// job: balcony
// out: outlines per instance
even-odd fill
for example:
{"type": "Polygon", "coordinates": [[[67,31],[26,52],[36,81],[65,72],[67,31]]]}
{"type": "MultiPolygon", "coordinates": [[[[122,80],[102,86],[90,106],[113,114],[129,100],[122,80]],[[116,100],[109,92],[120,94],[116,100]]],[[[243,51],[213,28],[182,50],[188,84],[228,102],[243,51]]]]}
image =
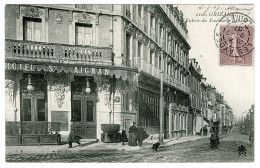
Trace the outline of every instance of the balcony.
{"type": "MultiPolygon", "coordinates": [[[[138,69],[160,80],[161,70],[148,62],[142,59],[138,58],[136,61],[136,62],[138,69]]],[[[168,74],[164,73],[163,72],[164,78],[164,83],[165,83],[178,89],[184,91],[182,92],[190,93],[190,89],[184,84],[177,80],[172,76],[168,74]]]]}
{"type": "Polygon", "coordinates": [[[144,19],[140,16],[138,16],[138,25],[141,30],[144,31],[144,19]]]}
{"type": "Polygon", "coordinates": [[[180,24],[178,20],[176,19],[172,13],[168,12],[168,8],[166,6],[168,5],[164,4],[159,6],[161,6],[161,8],[171,21],[179,32],[188,43],[189,43],[189,38],[187,34],[180,24]]]}
{"type": "Polygon", "coordinates": [[[100,47],[89,46],[71,45],[60,44],[48,43],[28,41],[10,40],[5,40],[6,59],[11,60],[31,61],[34,62],[58,63],[69,64],[75,64],[87,65],[91,64],[100,65],[112,65],[112,51],[110,48],[100,47]]]}

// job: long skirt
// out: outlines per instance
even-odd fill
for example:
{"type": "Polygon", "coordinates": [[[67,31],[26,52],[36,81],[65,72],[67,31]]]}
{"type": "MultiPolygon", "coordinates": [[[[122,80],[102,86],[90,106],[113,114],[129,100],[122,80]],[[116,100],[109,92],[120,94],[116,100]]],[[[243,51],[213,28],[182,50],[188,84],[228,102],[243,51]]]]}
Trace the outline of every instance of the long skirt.
{"type": "Polygon", "coordinates": [[[137,142],[136,135],[135,133],[129,133],[128,144],[130,146],[137,146],[137,142]]]}

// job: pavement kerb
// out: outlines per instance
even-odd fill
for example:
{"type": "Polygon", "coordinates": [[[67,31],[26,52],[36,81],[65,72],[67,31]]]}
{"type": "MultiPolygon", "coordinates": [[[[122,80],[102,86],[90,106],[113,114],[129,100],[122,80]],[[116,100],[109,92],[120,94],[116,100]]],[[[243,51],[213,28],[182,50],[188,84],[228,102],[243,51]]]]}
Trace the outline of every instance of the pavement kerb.
{"type": "MultiPolygon", "coordinates": [[[[141,147],[132,147],[127,145],[129,144],[122,145],[122,143],[107,143],[99,142],[93,143],[89,145],[85,145],[88,143],[83,143],[80,145],[73,147],[75,148],[68,149],[68,144],[66,144],[58,146],[51,146],[51,150],[46,146],[38,147],[40,146],[20,146],[16,148],[14,147],[10,147],[6,146],[6,149],[10,148],[9,149],[8,151],[6,150],[7,155],[8,154],[10,153],[15,154],[22,153],[20,152],[22,149],[23,153],[40,153],[65,152],[73,152],[88,151],[109,150],[129,151],[133,151],[147,149],[152,148],[152,144],[153,144],[159,141],[157,140],[145,140],[144,143],[144,147],[140,148],[141,147]]],[[[169,139],[165,139],[165,143],[159,147],[167,146],[171,146],[176,144],[180,144],[195,141],[200,139],[204,139],[209,137],[207,136],[203,137],[195,136],[189,136],[185,137],[175,138],[169,139]]]]}

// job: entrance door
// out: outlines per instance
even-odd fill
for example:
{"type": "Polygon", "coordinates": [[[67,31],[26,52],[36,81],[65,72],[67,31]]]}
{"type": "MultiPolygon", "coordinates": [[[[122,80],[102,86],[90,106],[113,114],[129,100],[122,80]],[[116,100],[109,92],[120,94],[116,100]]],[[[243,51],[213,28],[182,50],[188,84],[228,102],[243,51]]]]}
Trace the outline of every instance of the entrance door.
{"type": "Polygon", "coordinates": [[[47,121],[46,104],[45,98],[43,93],[23,93],[22,96],[22,112],[21,121],[47,121]]]}
{"type": "Polygon", "coordinates": [[[79,94],[75,94],[73,95],[72,106],[72,127],[71,129],[75,130],[76,133],[82,137],[88,139],[96,138],[96,102],[95,97],[81,93],[79,94]]]}

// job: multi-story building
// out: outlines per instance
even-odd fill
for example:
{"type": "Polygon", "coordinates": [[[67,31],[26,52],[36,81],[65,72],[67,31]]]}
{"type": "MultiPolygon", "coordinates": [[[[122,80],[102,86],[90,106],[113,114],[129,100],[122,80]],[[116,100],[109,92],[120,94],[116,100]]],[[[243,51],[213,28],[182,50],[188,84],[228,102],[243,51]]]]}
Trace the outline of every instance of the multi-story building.
{"type": "Polygon", "coordinates": [[[208,113],[210,121],[212,119],[217,119],[216,106],[216,88],[208,84],[207,86],[207,90],[205,91],[207,91],[208,105],[208,113]]]}
{"type": "Polygon", "coordinates": [[[126,31],[126,44],[125,59],[128,66],[137,66],[139,71],[138,80],[138,102],[139,112],[137,121],[139,125],[144,127],[149,134],[159,134],[159,111],[160,89],[160,78],[163,74],[164,90],[164,122],[163,120],[165,137],[169,137],[186,135],[187,131],[188,100],[189,96],[188,79],[188,67],[189,51],[190,47],[188,43],[188,40],[186,24],[183,20],[183,14],[178,8],[171,5],[125,5],[125,11],[126,17],[124,22],[126,31]]]}
{"type": "Polygon", "coordinates": [[[27,128],[37,127],[42,122],[49,122],[49,125],[56,122],[61,123],[61,131],[62,139],[66,138],[71,129],[75,130],[84,138],[101,139],[101,124],[120,124],[121,129],[128,130],[132,122],[135,121],[146,129],[149,134],[159,134],[159,118],[160,76],[163,75],[164,101],[164,123],[165,137],[179,136],[187,134],[188,106],[189,102],[188,71],[189,47],[186,24],[183,20],[183,13],[172,5],[50,5],[27,5],[6,5],[6,44],[5,65],[6,75],[6,121],[27,122],[27,128]]]}
{"type": "Polygon", "coordinates": [[[203,118],[203,121],[202,126],[205,127],[203,126],[208,126],[210,125],[210,121],[211,117],[208,113],[209,113],[208,110],[208,103],[207,90],[206,79],[204,76],[201,81],[201,104],[202,102],[201,106],[202,110],[201,109],[203,116],[202,114],[203,118]]]}
{"type": "Polygon", "coordinates": [[[202,101],[205,97],[202,93],[201,81],[203,77],[203,76],[201,73],[201,69],[197,61],[196,63],[196,59],[192,58],[194,59],[190,59],[189,68],[190,74],[189,78],[190,94],[190,106],[189,125],[189,134],[199,134],[203,124],[203,112],[204,108],[203,104],[205,100],[202,101]]]}

